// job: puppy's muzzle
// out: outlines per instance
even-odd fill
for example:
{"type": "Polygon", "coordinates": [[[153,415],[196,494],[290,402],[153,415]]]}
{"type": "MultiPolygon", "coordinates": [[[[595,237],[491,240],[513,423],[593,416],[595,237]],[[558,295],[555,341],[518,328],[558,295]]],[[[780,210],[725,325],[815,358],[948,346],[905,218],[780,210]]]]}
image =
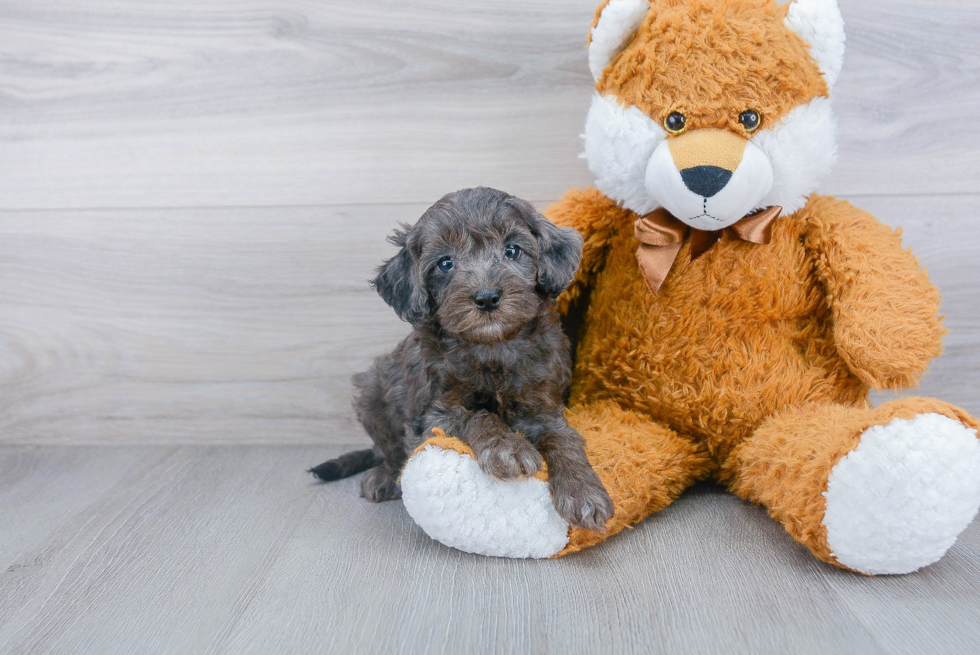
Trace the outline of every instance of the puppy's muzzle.
{"type": "Polygon", "coordinates": [[[502,297],[502,291],[498,289],[485,288],[476,293],[473,298],[474,303],[480,311],[490,312],[498,308],[502,297]]]}

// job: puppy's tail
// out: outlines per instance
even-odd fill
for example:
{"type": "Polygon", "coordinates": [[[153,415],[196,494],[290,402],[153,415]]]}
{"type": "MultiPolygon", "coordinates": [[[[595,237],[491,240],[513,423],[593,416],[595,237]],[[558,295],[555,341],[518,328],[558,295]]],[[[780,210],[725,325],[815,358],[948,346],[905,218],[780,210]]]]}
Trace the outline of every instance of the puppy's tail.
{"type": "Polygon", "coordinates": [[[321,481],[333,481],[348,477],[380,465],[384,460],[371,449],[365,449],[347,453],[335,459],[324,462],[308,470],[312,474],[321,481]]]}

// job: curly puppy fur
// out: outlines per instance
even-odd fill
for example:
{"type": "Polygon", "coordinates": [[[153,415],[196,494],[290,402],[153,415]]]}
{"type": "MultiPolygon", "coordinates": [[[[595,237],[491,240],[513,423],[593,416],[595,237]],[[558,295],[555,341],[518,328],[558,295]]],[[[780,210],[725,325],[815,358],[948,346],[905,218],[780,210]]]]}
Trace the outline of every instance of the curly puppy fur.
{"type": "Polygon", "coordinates": [[[336,480],[370,468],[361,481],[362,496],[373,503],[401,497],[398,476],[407,458],[437,427],[469,444],[482,470],[499,480],[534,476],[544,459],[548,467],[550,491],[557,511],[569,524],[592,530],[601,530],[613,513],[613,503],[586,457],[582,438],[565,420],[563,402],[571,381],[570,347],[554,308],[554,298],[570,284],[578,268],[583,242],[576,229],[556,227],[524,201],[492,188],[474,188],[448,194],[427,210],[416,224],[396,232],[389,240],[402,250],[381,266],[372,285],[401,318],[413,325],[412,333],[391,353],[377,359],[371,369],[354,377],[354,406],[359,419],[374,442],[374,450],[356,451],[311,469],[320,480],[336,480]]]}

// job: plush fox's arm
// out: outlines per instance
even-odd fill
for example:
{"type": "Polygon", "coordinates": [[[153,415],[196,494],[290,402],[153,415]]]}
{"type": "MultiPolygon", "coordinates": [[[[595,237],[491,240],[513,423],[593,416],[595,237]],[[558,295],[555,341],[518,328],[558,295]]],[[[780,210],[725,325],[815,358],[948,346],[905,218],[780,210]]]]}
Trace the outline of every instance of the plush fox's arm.
{"type": "Polygon", "coordinates": [[[573,282],[557,299],[558,310],[563,316],[578,301],[604,265],[608,242],[614,228],[622,222],[622,216],[628,212],[617,206],[613,201],[595,189],[571,189],[556,203],[546,210],[545,215],[555,224],[565,227],[574,227],[583,237],[583,255],[579,269],[573,282]]]}
{"type": "Polygon", "coordinates": [[[849,203],[831,198],[815,198],[807,209],[813,212],[805,242],[816,260],[816,269],[825,287],[833,316],[835,341],[839,352],[855,375],[876,390],[914,387],[931,360],[942,353],[942,338],[946,332],[939,316],[940,296],[913,255],[902,247],[900,235],[865,212],[854,207],[849,203]]]}

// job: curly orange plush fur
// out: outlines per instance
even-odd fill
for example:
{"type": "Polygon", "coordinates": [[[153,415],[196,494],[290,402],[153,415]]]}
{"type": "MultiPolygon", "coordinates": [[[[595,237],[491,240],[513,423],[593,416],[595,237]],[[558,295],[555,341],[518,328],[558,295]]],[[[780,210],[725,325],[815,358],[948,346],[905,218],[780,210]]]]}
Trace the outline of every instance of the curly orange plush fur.
{"type": "MultiPolygon", "coordinates": [[[[595,87],[599,93],[614,95],[626,104],[637,107],[660,122],[673,110],[687,115],[689,129],[716,127],[744,133],[733,108],[752,108],[760,111],[769,124],[775,123],[793,108],[814,97],[828,95],[828,89],[818,70],[809,61],[806,45],[799,36],[785,28],[783,23],[788,7],[766,0],[727,2],[715,0],[661,0],[656,2],[630,43],[595,87]]],[[[605,3],[596,12],[597,22],[605,3]]]]}
{"type": "Polygon", "coordinates": [[[605,536],[575,530],[563,555],[594,543],[664,507],[694,480],[713,476],[747,499],[762,503],[820,558],[835,563],[820,535],[822,487],[835,463],[853,448],[864,429],[895,417],[934,412],[980,427],[971,416],[940,401],[912,398],[873,410],[867,403],[868,388],[901,388],[914,383],[942,348],[938,292],[893,231],[846,202],[815,195],[804,209],[775,223],[771,244],[760,246],[724,237],[714,248],[692,262],[685,246],[657,296],[647,291],[635,260],[634,215],[592,189],[571,191],[547,213],[555,223],[577,227],[586,239],[580,275],[559,302],[566,314],[589,293],[578,345],[569,420],[585,436],[590,455],[618,510],[605,536]],[[759,476],[776,468],[781,474],[759,476]]]}
{"type": "MultiPolygon", "coordinates": [[[[823,494],[833,466],[854,449],[868,427],[927,413],[941,414],[976,429],[978,422],[961,410],[936,400],[910,397],[872,410],[867,401],[869,389],[897,389],[915,386],[930,360],[940,354],[944,329],[939,318],[939,294],[895,232],[846,202],[813,194],[804,208],[774,222],[770,244],[751,244],[726,234],[704,255],[691,259],[689,236],[658,293],[649,293],[635,259],[634,214],[595,189],[573,190],[547,212],[553,222],[578,228],[586,242],[579,277],[558,301],[563,314],[581,315],[569,419],[585,435],[593,462],[616,502],[617,512],[605,536],[574,529],[563,555],[588,546],[664,507],[693,481],[713,476],[742,497],[761,504],[820,559],[839,565],[827,544],[823,494]]],[[[721,128],[747,136],[737,117],[744,108],[757,109],[771,126],[795,108],[829,92],[805,42],[785,25],[788,8],[767,0],[656,0],[623,50],[608,64],[596,85],[597,92],[643,112],[658,123],[675,110],[687,116],[686,129],[721,128]]],[[[596,26],[607,2],[596,11],[596,26]]]]}

